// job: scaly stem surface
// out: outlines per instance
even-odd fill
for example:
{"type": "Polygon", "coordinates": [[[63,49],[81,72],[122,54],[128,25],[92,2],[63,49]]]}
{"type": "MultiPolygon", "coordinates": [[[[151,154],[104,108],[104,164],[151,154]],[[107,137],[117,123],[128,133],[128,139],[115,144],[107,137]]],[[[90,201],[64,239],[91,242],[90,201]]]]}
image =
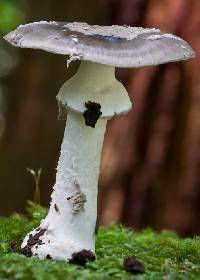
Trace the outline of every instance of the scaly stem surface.
{"type": "Polygon", "coordinates": [[[73,112],[69,112],[57,170],[56,181],[52,195],[52,200],[48,215],[41,223],[40,228],[34,230],[26,236],[22,246],[24,252],[29,251],[31,255],[36,255],[40,258],[50,257],[54,259],[58,259],[69,260],[74,252],[78,252],[84,249],[94,252],[95,248],[95,228],[97,212],[97,190],[101,153],[104,135],[107,121],[104,119],[99,119],[95,128],[87,127],[81,114],[73,112]]]}
{"type": "Polygon", "coordinates": [[[127,112],[131,109],[131,103],[125,89],[121,83],[115,79],[115,71],[114,67],[90,62],[82,62],[78,72],[68,81],[62,86],[57,97],[60,109],[60,117],[63,119],[67,118],[65,133],[61,149],[61,153],[57,169],[56,181],[52,195],[52,200],[48,215],[41,223],[40,227],[27,235],[22,245],[22,252],[27,255],[35,255],[41,258],[48,258],[68,260],[71,258],[73,253],[79,252],[85,249],[94,252],[95,248],[95,228],[97,213],[97,190],[101,153],[107,120],[113,116],[127,112]]]}

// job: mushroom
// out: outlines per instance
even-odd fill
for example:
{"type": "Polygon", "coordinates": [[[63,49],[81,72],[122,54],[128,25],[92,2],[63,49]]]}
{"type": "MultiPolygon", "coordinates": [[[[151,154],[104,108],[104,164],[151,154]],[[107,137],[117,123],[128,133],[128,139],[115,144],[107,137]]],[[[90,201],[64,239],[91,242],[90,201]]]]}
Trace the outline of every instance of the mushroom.
{"type": "Polygon", "coordinates": [[[82,60],[78,72],[62,86],[57,96],[60,119],[67,119],[63,142],[57,169],[56,180],[51,197],[51,205],[46,218],[42,220],[39,228],[35,229],[25,237],[21,247],[24,254],[37,256],[42,259],[50,255],[52,259],[58,259],[70,261],[73,255],[85,251],[95,254],[95,228],[97,212],[97,191],[101,153],[107,121],[115,115],[125,114],[131,110],[131,103],[125,88],[115,77],[115,67],[139,67],[189,59],[194,57],[194,52],[187,42],[176,36],[164,33],[157,29],[113,25],[107,26],[89,25],[85,23],[41,22],[36,22],[20,26],[3,38],[16,47],[40,49],[50,52],[70,56],[69,63],[74,60],[82,60]]]}

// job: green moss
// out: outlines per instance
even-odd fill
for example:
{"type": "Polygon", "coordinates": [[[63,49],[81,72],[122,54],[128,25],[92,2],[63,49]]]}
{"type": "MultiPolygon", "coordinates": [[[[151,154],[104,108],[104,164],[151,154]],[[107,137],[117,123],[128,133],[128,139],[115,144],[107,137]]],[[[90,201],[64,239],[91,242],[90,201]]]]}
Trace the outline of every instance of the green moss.
{"type": "Polygon", "coordinates": [[[135,232],[116,225],[101,228],[97,236],[96,246],[97,260],[94,262],[87,263],[86,268],[68,264],[62,261],[40,260],[34,257],[28,258],[18,253],[12,253],[9,241],[16,243],[18,252],[23,238],[33,227],[38,226],[40,219],[45,215],[46,210],[29,202],[28,212],[29,218],[15,214],[9,218],[0,218],[0,279],[55,280],[92,279],[141,279],[200,279],[200,237],[183,239],[179,238],[175,233],[164,231],[160,233],[156,233],[150,229],[139,232],[135,232]],[[122,267],[124,257],[129,255],[133,256],[145,266],[146,274],[134,275],[124,271],[122,267]]]}

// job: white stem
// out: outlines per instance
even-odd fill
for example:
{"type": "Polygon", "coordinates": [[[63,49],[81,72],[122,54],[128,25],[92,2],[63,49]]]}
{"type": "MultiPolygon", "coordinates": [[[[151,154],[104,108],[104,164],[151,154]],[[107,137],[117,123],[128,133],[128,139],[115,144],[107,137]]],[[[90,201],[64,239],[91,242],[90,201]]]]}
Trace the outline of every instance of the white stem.
{"type": "MultiPolygon", "coordinates": [[[[84,122],[82,114],[69,111],[64,137],[61,149],[61,153],[57,169],[56,182],[52,195],[52,200],[48,215],[41,223],[40,228],[47,230],[38,238],[41,245],[36,244],[29,247],[32,254],[42,258],[50,257],[56,259],[69,260],[74,252],[78,252],[84,249],[88,250],[95,251],[95,228],[97,213],[97,190],[101,153],[103,141],[107,120],[103,119],[99,119],[96,124],[95,128],[87,127],[84,122]]],[[[30,242],[30,234],[34,235],[41,231],[37,229],[27,235],[22,244],[22,248],[26,247],[30,242]]]]}
{"type": "Polygon", "coordinates": [[[115,67],[88,62],[82,62],[79,71],[68,81],[62,86],[57,97],[60,109],[60,116],[67,119],[66,128],[57,170],[56,182],[52,196],[51,204],[48,215],[41,223],[40,227],[34,230],[26,236],[22,244],[22,252],[28,256],[35,255],[41,258],[48,258],[68,260],[71,259],[73,253],[77,253],[85,249],[95,252],[95,228],[97,212],[97,190],[101,153],[103,141],[107,120],[117,114],[121,114],[129,111],[131,107],[131,103],[125,89],[120,82],[115,79],[114,68],[115,67]],[[85,126],[90,125],[95,127],[85,126]]]}

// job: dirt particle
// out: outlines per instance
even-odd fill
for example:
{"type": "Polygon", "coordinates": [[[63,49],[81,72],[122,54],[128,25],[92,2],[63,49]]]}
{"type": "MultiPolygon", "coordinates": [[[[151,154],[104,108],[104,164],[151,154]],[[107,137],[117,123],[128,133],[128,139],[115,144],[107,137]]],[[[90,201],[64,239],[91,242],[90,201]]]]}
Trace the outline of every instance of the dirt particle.
{"type": "Polygon", "coordinates": [[[130,272],[134,274],[144,273],[145,271],[144,267],[140,262],[136,260],[132,257],[129,256],[124,259],[124,262],[123,267],[125,271],[130,272]]]}
{"type": "Polygon", "coordinates": [[[52,259],[51,255],[47,254],[46,257],[46,259],[52,259]]]}
{"type": "Polygon", "coordinates": [[[83,266],[85,266],[86,262],[89,261],[95,261],[96,257],[95,257],[94,253],[93,253],[89,250],[84,249],[78,252],[76,252],[72,254],[72,257],[69,261],[70,264],[75,264],[83,266]]]}
{"type": "Polygon", "coordinates": [[[54,208],[56,212],[59,212],[59,208],[58,208],[57,204],[54,204],[54,208]]]}
{"type": "Polygon", "coordinates": [[[21,249],[21,253],[27,256],[28,257],[32,256],[32,252],[31,248],[35,245],[41,245],[45,243],[42,243],[42,240],[40,240],[40,237],[43,236],[46,231],[46,229],[39,228],[39,232],[38,229],[36,231],[38,232],[33,235],[34,234],[29,234],[29,238],[27,242],[27,245],[23,248],[21,249]]]}
{"type": "Polygon", "coordinates": [[[29,257],[33,256],[32,255],[32,251],[30,246],[26,245],[25,247],[21,249],[21,253],[26,256],[29,257]]]}
{"type": "Polygon", "coordinates": [[[101,105],[98,103],[93,102],[89,101],[85,103],[85,105],[86,109],[83,114],[85,121],[86,126],[91,126],[89,127],[95,128],[96,123],[99,118],[102,114],[101,109],[101,105]]]}
{"type": "Polygon", "coordinates": [[[27,240],[27,245],[29,246],[33,246],[37,244],[39,244],[37,245],[41,244],[41,242],[40,237],[43,236],[46,231],[46,229],[42,229],[42,227],[39,232],[35,233],[34,235],[30,234],[29,237],[28,242],[27,240]]]}
{"type": "Polygon", "coordinates": [[[72,199],[73,196],[69,197],[67,197],[67,201],[68,200],[72,199]]]}

